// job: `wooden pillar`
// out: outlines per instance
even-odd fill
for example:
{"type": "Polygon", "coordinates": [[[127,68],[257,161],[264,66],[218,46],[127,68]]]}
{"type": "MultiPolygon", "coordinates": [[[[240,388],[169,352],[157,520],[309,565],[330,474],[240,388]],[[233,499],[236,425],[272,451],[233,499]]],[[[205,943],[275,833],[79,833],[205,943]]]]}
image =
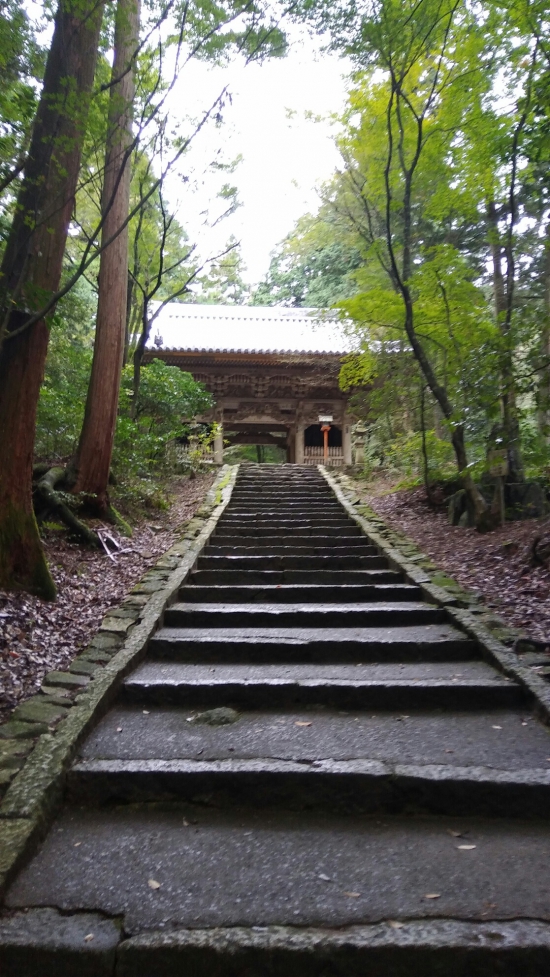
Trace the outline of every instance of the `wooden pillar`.
{"type": "Polygon", "coordinates": [[[342,428],[343,461],[345,466],[352,466],[352,454],[351,431],[351,424],[349,416],[344,416],[342,428]]]}
{"type": "Polygon", "coordinates": [[[296,426],[295,437],[295,443],[294,460],[297,465],[304,465],[304,437],[305,425],[299,421],[296,426]]]}
{"type": "Polygon", "coordinates": [[[296,463],[296,434],[295,429],[291,429],[288,433],[286,441],[287,451],[287,458],[290,463],[296,463]]]}

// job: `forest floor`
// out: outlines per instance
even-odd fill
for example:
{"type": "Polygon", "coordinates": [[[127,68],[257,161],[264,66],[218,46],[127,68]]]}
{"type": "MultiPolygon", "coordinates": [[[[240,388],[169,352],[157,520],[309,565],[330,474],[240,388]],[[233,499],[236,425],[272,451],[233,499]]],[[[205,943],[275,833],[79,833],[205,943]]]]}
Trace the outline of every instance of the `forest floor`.
{"type": "Polygon", "coordinates": [[[124,552],[116,553],[111,560],[103,551],[87,548],[68,539],[65,530],[44,530],[43,535],[44,548],[58,591],[57,601],[49,602],[24,594],[13,594],[0,590],[0,722],[4,721],[18,702],[34,694],[38,689],[45,674],[52,669],[65,669],[93,637],[110,607],[118,605],[141,577],[175,541],[180,534],[182,524],[188,521],[200,505],[213,480],[213,474],[203,474],[192,480],[178,479],[170,487],[171,506],[166,511],[157,510],[149,517],[134,525],[132,539],[118,538],[124,552]]]}
{"type": "Polygon", "coordinates": [[[527,637],[550,642],[550,570],[543,566],[531,566],[527,549],[543,522],[548,526],[548,517],[508,523],[491,533],[481,534],[474,529],[454,527],[448,524],[446,507],[438,511],[429,506],[423,489],[396,491],[383,483],[366,485],[358,481],[355,485],[359,495],[392,528],[410,537],[433,562],[467,590],[474,593],[510,626],[517,628],[527,637]]]}

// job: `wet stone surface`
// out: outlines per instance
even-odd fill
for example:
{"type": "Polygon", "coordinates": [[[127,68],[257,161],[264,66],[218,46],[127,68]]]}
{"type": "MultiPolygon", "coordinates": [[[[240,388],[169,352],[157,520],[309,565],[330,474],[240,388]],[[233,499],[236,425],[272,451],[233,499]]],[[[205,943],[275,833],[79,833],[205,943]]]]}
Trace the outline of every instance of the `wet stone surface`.
{"type": "Polygon", "coordinates": [[[199,705],[192,710],[127,707],[113,709],[86,742],[81,752],[82,757],[132,759],[152,757],[160,759],[187,758],[215,759],[258,758],[347,759],[358,758],[382,760],[392,763],[467,765],[516,770],[550,768],[550,736],[547,729],[534,720],[527,720],[524,712],[508,710],[478,714],[464,713],[416,714],[384,713],[372,715],[318,711],[314,708],[293,712],[242,712],[237,722],[219,727],[198,723],[195,718],[202,711],[199,705]]]}
{"type": "Polygon", "coordinates": [[[69,811],[59,820],[30,869],[24,870],[8,895],[9,907],[55,903],[64,911],[89,909],[124,915],[126,930],[131,933],[152,927],[280,924],[339,926],[382,919],[448,916],[460,919],[550,918],[550,891],[547,882],[550,860],[547,827],[543,824],[447,819],[338,819],[327,816],[243,811],[221,813],[200,807],[176,806],[165,810],[154,804],[150,810],[69,811]],[[150,888],[149,880],[160,883],[158,888],[150,888]],[[460,844],[477,846],[463,851],[460,844]]]}

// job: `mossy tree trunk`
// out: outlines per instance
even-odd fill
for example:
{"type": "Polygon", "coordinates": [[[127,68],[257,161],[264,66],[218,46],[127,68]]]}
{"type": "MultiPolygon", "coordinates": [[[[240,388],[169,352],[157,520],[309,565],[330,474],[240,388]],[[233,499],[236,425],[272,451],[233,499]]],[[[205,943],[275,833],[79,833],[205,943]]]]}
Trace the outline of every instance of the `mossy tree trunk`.
{"type": "Polygon", "coordinates": [[[73,207],[97,54],[102,11],[102,0],[61,0],[56,16],[51,48],[48,56],[43,86],[32,134],[28,159],[0,271],[0,586],[9,589],[24,589],[52,599],[56,591],[45,560],[32,507],[32,467],[37,406],[48,346],[48,324],[42,319],[27,325],[56,292],[60,282],[64,250],[73,207]]]}
{"type": "Polygon", "coordinates": [[[123,227],[129,212],[130,178],[130,149],[132,142],[132,113],[134,97],[134,67],[138,43],[139,21],[139,0],[118,0],[115,28],[115,54],[111,78],[109,120],[102,206],[103,223],[102,232],[102,252],[100,260],[98,307],[93,361],[83,426],[74,464],[76,476],[73,492],[83,494],[97,513],[104,516],[111,516],[108,494],[108,485],[117,416],[121,373],[125,347],[128,282],[128,226],[123,227]]]}

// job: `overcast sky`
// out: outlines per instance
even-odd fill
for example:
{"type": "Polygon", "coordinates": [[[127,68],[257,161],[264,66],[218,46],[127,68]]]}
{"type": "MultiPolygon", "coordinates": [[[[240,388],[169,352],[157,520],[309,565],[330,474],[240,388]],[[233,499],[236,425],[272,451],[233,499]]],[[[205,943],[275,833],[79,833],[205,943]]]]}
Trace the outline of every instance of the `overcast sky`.
{"type": "MultiPolygon", "coordinates": [[[[173,101],[173,111],[178,111],[178,105],[185,106],[186,111],[200,111],[228,83],[232,100],[224,112],[224,128],[201,133],[192,154],[196,174],[201,174],[204,161],[212,158],[221,141],[226,160],[242,154],[243,160],[235,173],[224,178],[238,186],[242,207],[230,218],[217,227],[213,238],[202,237],[202,251],[222,245],[232,233],[240,240],[249,282],[257,282],[267,271],[271,249],[289,232],[300,215],[317,207],[316,186],[331,175],[338,163],[338,155],[333,142],[334,128],[329,121],[317,122],[305,119],[306,112],[324,116],[341,112],[345,104],[347,63],[320,52],[315,40],[304,34],[292,45],[289,55],[283,59],[273,59],[263,64],[214,69],[196,62],[183,70],[173,101]]],[[[192,196],[181,194],[180,220],[194,238],[199,233],[201,212],[212,193],[212,186],[207,179],[192,196]]],[[[172,185],[171,196],[178,192],[172,185]]]]}

